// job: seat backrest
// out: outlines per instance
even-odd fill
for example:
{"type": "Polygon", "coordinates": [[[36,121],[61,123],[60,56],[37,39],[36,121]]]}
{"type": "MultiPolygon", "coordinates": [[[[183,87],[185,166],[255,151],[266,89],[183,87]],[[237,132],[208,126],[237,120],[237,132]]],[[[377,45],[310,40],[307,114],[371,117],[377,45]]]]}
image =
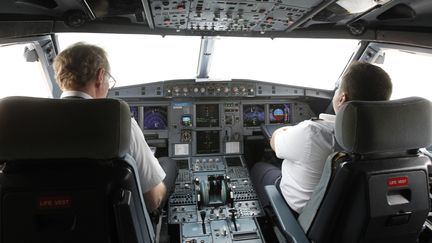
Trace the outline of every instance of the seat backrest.
{"type": "MultiPolygon", "coordinates": [[[[308,204],[299,218],[300,224],[306,218],[301,215],[315,215],[309,226],[305,230],[310,241],[317,242],[416,242],[429,211],[429,196],[428,173],[427,168],[430,163],[429,158],[418,153],[419,148],[428,147],[432,142],[432,110],[430,101],[421,98],[414,97],[393,101],[380,101],[376,102],[354,101],[350,102],[341,109],[336,116],[335,131],[336,140],[347,155],[342,160],[339,156],[338,161],[328,161],[326,167],[333,167],[332,172],[325,175],[321,178],[321,182],[327,178],[328,184],[324,191],[323,197],[316,212],[311,214],[308,210],[308,204]]],[[[312,202],[317,195],[312,195],[311,205],[318,202],[312,202]]]]}
{"type": "Polygon", "coordinates": [[[50,242],[54,243],[73,242],[154,242],[154,233],[143,200],[135,163],[128,154],[131,130],[129,106],[123,101],[111,99],[61,99],[63,100],[23,97],[8,97],[0,101],[0,161],[3,166],[0,175],[0,241],[5,243],[20,242],[50,242]]]}

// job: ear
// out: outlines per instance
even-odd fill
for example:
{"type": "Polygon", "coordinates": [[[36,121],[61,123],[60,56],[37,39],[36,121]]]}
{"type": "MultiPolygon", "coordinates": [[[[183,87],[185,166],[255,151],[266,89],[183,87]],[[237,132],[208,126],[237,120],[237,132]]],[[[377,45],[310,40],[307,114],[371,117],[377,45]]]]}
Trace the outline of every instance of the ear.
{"type": "Polygon", "coordinates": [[[342,92],[341,96],[340,97],[340,102],[343,103],[348,101],[348,97],[346,92],[342,92]]]}
{"type": "Polygon", "coordinates": [[[104,68],[99,68],[97,72],[95,83],[96,87],[100,87],[104,83],[105,77],[106,72],[104,68]]]}
{"type": "Polygon", "coordinates": [[[348,101],[348,96],[346,92],[341,92],[341,93],[337,102],[337,106],[340,108],[342,105],[348,101]]]}

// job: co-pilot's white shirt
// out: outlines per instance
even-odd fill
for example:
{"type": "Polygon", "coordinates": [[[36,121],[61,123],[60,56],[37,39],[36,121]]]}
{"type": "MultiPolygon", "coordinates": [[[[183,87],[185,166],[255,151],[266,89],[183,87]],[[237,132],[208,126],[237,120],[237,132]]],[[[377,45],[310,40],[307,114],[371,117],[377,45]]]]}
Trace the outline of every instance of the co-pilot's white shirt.
{"type": "Polygon", "coordinates": [[[284,160],[282,166],[282,176],[280,184],[280,188],[286,201],[292,209],[299,213],[306,204],[310,198],[312,193],[319,182],[326,159],[333,151],[334,115],[323,114],[319,117],[324,120],[314,121],[308,120],[291,127],[287,127],[286,131],[281,131],[275,134],[274,143],[276,156],[284,160]]]}
{"type": "MultiPolygon", "coordinates": [[[[154,156],[148,145],[145,140],[144,136],[140,128],[135,119],[131,118],[131,137],[129,154],[133,157],[137,164],[138,171],[140,180],[141,188],[143,192],[147,192],[155,186],[162,182],[166,175],[164,171],[160,165],[158,160],[154,156]]],[[[81,97],[87,99],[92,99],[92,97],[86,93],[78,91],[66,91],[62,93],[61,98],[64,98],[72,96],[77,97],[81,97]]]]}

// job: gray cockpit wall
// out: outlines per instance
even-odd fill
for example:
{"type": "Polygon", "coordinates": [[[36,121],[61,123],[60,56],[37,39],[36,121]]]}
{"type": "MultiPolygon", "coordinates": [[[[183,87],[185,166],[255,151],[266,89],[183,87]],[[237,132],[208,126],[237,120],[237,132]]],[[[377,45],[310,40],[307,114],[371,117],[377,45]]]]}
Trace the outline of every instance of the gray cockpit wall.
{"type": "Polygon", "coordinates": [[[378,0],[374,1],[342,0],[264,0],[260,1],[178,0],[73,0],[24,0],[12,1],[0,1],[0,38],[7,38],[48,34],[63,32],[99,32],[122,33],[139,33],[164,35],[227,36],[254,37],[269,37],[273,38],[284,37],[341,38],[372,40],[413,44],[429,45],[432,38],[428,38],[432,25],[432,2],[427,0],[378,0]],[[415,32],[424,34],[413,36],[415,32]]]}
{"type": "Polygon", "coordinates": [[[196,74],[196,81],[212,81],[209,72],[211,65],[214,43],[218,36],[229,36],[263,38],[337,38],[363,40],[352,60],[361,60],[378,63],[380,59],[378,50],[369,45],[369,41],[401,44],[409,46],[432,47],[432,1],[426,0],[360,0],[341,0],[337,1],[307,0],[262,0],[258,1],[174,0],[22,0],[12,1],[0,1],[0,45],[14,43],[31,43],[35,46],[34,51],[25,54],[28,61],[41,61],[53,97],[59,97],[60,91],[54,80],[52,61],[58,51],[58,45],[55,34],[69,32],[110,33],[168,35],[202,36],[201,44],[196,74]]]}

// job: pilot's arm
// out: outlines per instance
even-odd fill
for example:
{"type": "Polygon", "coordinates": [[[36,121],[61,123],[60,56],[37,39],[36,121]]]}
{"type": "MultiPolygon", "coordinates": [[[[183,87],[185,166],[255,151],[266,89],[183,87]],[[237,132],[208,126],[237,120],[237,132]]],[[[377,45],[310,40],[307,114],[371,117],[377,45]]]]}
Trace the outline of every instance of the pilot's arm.
{"type": "Polygon", "coordinates": [[[154,156],[148,145],[145,140],[142,132],[138,125],[134,119],[132,119],[131,126],[131,141],[130,154],[135,160],[137,164],[138,172],[141,188],[144,194],[144,199],[148,210],[152,211],[158,208],[163,200],[166,194],[166,188],[163,182],[166,175],[164,171],[160,165],[158,160],[154,156]]]}
{"type": "Polygon", "coordinates": [[[161,204],[166,194],[166,187],[163,182],[161,182],[155,186],[148,191],[144,193],[144,199],[148,210],[151,211],[156,210],[161,204]]]}
{"type": "Polygon", "coordinates": [[[306,121],[298,124],[294,126],[287,126],[277,129],[272,135],[271,139],[270,144],[277,157],[281,159],[291,159],[302,158],[305,151],[309,151],[311,147],[311,136],[316,136],[313,134],[316,134],[315,127],[310,125],[311,121],[306,121]]]}

